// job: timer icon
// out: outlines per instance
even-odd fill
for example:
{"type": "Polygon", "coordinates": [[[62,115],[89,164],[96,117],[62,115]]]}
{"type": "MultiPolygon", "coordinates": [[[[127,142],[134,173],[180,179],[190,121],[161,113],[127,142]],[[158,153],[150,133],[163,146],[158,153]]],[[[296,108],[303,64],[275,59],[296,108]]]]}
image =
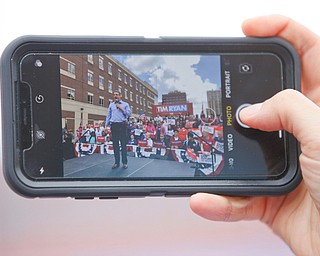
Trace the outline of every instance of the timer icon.
{"type": "Polygon", "coordinates": [[[40,94],[36,96],[35,99],[36,103],[40,104],[44,102],[44,96],[40,94]]]}

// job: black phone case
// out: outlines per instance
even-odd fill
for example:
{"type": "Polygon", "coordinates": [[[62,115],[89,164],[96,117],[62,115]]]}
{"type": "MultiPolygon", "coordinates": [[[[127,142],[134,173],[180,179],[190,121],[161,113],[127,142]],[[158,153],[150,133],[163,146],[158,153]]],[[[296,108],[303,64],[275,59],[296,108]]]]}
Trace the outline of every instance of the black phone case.
{"type": "Polygon", "coordinates": [[[291,76],[293,83],[285,85],[284,89],[289,88],[300,90],[300,61],[298,55],[289,43],[278,38],[169,38],[148,39],[141,37],[68,37],[46,36],[24,36],[13,41],[4,51],[1,58],[2,133],[3,143],[2,151],[4,176],[10,187],[17,193],[27,197],[72,197],[86,199],[97,197],[103,199],[123,197],[168,196],[188,196],[197,192],[202,192],[240,196],[267,195],[278,195],[287,193],[295,188],[301,182],[301,173],[298,160],[299,152],[299,144],[291,134],[287,135],[288,148],[287,157],[287,172],[282,177],[272,180],[225,180],[221,179],[215,180],[144,180],[98,181],[80,181],[60,180],[56,181],[44,180],[31,180],[26,177],[20,167],[18,149],[16,148],[17,130],[15,115],[16,105],[14,94],[14,83],[17,79],[17,74],[13,72],[21,57],[31,52],[43,52],[52,51],[70,53],[75,52],[99,52],[114,46],[118,49],[122,47],[127,51],[134,51],[138,47],[142,47],[146,52],[162,45],[169,45],[174,53],[179,49],[179,45],[190,45],[190,49],[201,46],[205,50],[207,45],[215,45],[216,52],[243,52],[262,49],[278,56],[284,65],[285,72],[291,76]]]}

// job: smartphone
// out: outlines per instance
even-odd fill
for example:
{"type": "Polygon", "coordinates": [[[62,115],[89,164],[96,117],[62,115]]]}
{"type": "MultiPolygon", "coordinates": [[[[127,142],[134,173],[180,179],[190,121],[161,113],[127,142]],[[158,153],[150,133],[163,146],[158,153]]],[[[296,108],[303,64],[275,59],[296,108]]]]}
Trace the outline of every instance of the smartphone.
{"type": "Polygon", "coordinates": [[[294,137],[284,131],[264,132],[246,126],[239,118],[239,111],[248,105],[263,101],[285,89],[300,89],[300,67],[298,55],[290,44],[278,38],[173,38],[107,37],[71,37],[25,36],[15,40],[5,50],[1,59],[3,152],[4,174],[7,182],[16,192],[27,197],[43,197],[108,198],[148,196],[187,196],[197,192],[204,192],[231,195],[277,195],[289,192],[299,184],[301,177],[298,160],[299,146],[294,137]],[[111,127],[120,120],[107,118],[118,101],[126,103],[128,113],[121,118],[121,136],[125,136],[125,142],[117,140],[115,135],[120,129],[111,127]],[[114,166],[118,154],[127,161],[127,166],[114,166]]]}

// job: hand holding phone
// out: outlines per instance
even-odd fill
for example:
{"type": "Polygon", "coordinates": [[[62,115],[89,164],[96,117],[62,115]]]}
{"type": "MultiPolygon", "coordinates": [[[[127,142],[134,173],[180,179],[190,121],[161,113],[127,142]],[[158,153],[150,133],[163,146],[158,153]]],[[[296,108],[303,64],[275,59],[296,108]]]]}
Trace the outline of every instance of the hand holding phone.
{"type": "Polygon", "coordinates": [[[205,194],[199,194],[192,196],[190,204],[192,209],[198,214],[208,219],[222,221],[254,220],[258,219],[265,223],[289,245],[295,255],[314,255],[319,251],[319,243],[317,243],[319,236],[319,230],[314,230],[314,224],[319,222],[320,197],[319,188],[320,178],[319,171],[320,167],[319,156],[319,137],[317,136],[320,126],[316,120],[320,120],[320,109],[315,103],[319,102],[318,86],[320,77],[318,72],[314,72],[314,66],[320,66],[320,52],[319,37],[304,27],[294,21],[282,16],[273,15],[248,20],[244,23],[243,30],[249,36],[279,36],[293,44],[296,49],[300,49],[300,57],[302,61],[302,81],[304,81],[304,91],[307,97],[290,90],[283,91],[265,102],[243,110],[240,114],[241,120],[249,126],[259,129],[269,131],[283,129],[293,133],[301,144],[302,152],[300,160],[303,177],[303,181],[295,190],[283,196],[275,197],[227,197],[205,194]],[[309,238],[301,240],[301,233],[309,238]]]}

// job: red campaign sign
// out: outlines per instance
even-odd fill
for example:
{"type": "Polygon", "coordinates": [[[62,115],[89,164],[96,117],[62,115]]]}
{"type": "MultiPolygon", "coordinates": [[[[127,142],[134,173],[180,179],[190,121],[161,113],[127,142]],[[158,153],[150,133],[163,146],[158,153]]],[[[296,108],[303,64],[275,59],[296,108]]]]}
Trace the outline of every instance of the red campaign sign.
{"type": "Polygon", "coordinates": [[[170,104],[154,105],[152,106],[152,110],[153,116],[160,115],[160,116],[181,114],[184,115],[188,113],[188,114],[193,115],[193,104],[191,103],[182,103],[180,104],[170,104]]]}
{"type": "Polygon", "coordinates": [[[145,140],[138,140],[138,146],[143,147],[147,147],[147,141],[145,140]]]}
{"type": "Polygon", "coordinates": [[[105,141],[105,137],[103,136],[97,136],[97,142],[100,143],[104,143],[105,141]]]}
{"type": "Polygon", "coordinates": [[[197,160],[197,156],[196,153],[192,152],[193,151],[189,148],[187,148],[186,151],[187,151],[187,155],[191,158],[196,161],[197,160]]]}

